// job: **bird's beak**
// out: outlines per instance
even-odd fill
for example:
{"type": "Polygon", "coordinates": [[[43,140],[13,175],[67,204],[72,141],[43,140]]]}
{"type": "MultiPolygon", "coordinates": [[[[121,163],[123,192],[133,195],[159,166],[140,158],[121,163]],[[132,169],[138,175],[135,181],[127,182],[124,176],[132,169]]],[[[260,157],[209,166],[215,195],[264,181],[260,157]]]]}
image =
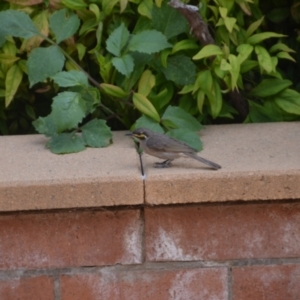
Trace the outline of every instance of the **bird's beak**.
{"type": "Polygon", "coordinates": [[[125,136],[132,136],[133,135],[132,132],[128,132],[130,133],[126,133],[125,136]]]}

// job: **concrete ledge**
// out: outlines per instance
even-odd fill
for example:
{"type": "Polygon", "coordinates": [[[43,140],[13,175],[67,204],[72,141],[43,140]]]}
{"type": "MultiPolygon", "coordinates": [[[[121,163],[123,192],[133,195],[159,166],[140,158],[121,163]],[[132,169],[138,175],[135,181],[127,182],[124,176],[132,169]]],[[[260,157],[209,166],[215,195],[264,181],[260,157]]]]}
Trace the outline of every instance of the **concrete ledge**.
{"type": "Polygon", "coordinates": [[[154,169],[151,164],[158,159],[145,155],[143,160],[146,173],[146,181],[141,178],[139,160],[133,146],[133,142],[121,132],[114,133],[114,144],[106,148],[98,149],[88,149],[80,153],[58,156],[43,147],[48,139],[40,135],[0,137],[0,162],[2,171],[0,175],[0,211],[9,211],[109,206],[148,204],[198,203],[202,202],[248,200],[279,200],[300,198],[300,123],[281,123],[208,126],[201,134],[205,149],[200,155],[222,165],[222,169],[218,171],[209,170],[199,162],[189,159],[180,159],[175,161],[170,169],[154,169]]]}

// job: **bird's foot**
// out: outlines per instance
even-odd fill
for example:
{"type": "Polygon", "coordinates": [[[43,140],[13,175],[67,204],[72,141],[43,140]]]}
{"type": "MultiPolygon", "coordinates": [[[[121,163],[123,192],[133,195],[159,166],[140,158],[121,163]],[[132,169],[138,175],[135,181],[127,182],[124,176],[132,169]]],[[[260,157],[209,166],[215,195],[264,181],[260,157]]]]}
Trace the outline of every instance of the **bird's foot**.
{"type": "Polygon", "coordinates": [[[158,162],[154,164],[154,167],[157,168],[166,168],[171,166],[171,161],[173,160],[166,160],[162,162],[158,162]]]}

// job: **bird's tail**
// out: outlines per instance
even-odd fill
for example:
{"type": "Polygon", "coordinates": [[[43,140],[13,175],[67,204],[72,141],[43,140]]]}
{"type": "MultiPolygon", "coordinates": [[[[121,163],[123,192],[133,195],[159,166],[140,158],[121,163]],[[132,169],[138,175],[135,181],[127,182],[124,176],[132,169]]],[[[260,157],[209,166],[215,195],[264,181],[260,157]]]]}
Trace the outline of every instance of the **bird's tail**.
{"type": "Polygon", "coordinates": [[[220,169],[221,167],[221,166],[213,162],[203,158],[199,156],[194,153],[185,153],[186,156],[187,154],[187,156],[195,159],[207,165],[216,170],[220,169]]]}

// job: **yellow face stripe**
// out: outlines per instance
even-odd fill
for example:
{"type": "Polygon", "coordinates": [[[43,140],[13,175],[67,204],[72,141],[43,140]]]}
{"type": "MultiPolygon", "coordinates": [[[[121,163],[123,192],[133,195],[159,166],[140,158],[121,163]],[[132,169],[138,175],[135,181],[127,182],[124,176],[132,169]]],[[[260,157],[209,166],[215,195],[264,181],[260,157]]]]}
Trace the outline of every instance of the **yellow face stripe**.
{"type": "Polygon", "coordinates": [[[138,133],[134,134],[134,138],[135,137],[139,139],[145,139],[146,137],[146,135],[142,133],[138,134],[136,134],[138,133]]]}

